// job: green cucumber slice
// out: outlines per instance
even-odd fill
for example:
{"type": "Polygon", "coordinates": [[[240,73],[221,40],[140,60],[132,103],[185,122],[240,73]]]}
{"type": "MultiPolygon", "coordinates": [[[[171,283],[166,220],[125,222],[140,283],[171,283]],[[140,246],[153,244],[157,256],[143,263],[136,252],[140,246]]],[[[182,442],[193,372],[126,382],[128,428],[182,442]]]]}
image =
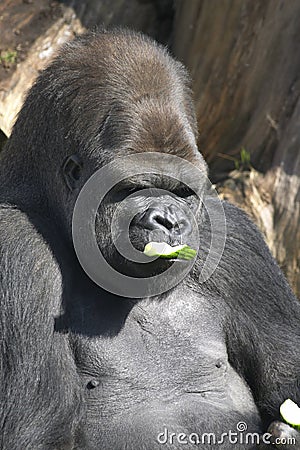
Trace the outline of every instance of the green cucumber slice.
{"type": "Polygon", "coordinates": [[[151,257],[157,257],[169,259],[174,259],[172,258],[189,260],[194,259],[197,254],[197,251],[189,247],[187,244],[179,245],[173,247],[166,243],[162,242],[151,242],[145,245],[144,252],[145,255],[151,257]]]}
{"type": "Polygon", "coordinates": [[[284,401],[280,407],[280,413],[282,417],[285,421],[286,422],[294,427],[299,427],[300,425],[300,410],[299,406],[290,399],[288,399],[284,401]]]}

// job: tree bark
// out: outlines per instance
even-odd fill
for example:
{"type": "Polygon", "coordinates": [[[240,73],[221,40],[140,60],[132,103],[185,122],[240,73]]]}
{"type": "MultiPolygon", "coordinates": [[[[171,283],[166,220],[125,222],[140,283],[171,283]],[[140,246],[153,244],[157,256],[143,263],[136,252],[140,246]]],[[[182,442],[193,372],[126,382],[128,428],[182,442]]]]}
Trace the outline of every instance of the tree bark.
{"type": "MultiPolygon", "coordinates": [[[[299,95],[300,91],[300,2],[279,0],[195,0],[189,1],[177,0],[173,51],[189,68],[192,74],[200,134],[199,147],[210,165],[213,179],[218,180],[240,163],[240,152],[243,147],[250,153],[251,163],[259,172],[238,181],[239,188],[231,190],[225,187],[226,195],[247,209],[260,226],[272,251],[296,292],[300,294],[300,232],[299,228],[300,214],[300,135],[299,131],[300,109],[299,95]],[[243,195],[243,201],[237,192],[240,188],[243,195]],[[249,209],[249,200],[252,205],[249,209]]],[[[234,185],[237,179],[235,174],[234,185]]]]}
{"type": "Polygon", "coordinates": [[[39,71],[47,65],[58,49],[64,42],[83,32],[86,28],[108,26],[127,26],[147,33],[165,43],[169,37],[172,24],[173,15],[172,0],[66,0],[62,1],[54,0],[1,0],[0,6],[0,130],[9,136],[15,118],[24,100],[24,95],[37,77],[39,71]]]}
{"type": "Polygon", "coordinates": [[[45,0],[36,1],[30,0],[3,0],[0,4],[0,34],[1,38],[0,59],[0,128],[8,137],[17,114],[21,107],[24,99],[24,95],[33,83],[39,73],[51,59],[59,47],[66,41],[73,38],[77,34],[82,33],[84,29],[72,9],[56,2],[45,0]]]}

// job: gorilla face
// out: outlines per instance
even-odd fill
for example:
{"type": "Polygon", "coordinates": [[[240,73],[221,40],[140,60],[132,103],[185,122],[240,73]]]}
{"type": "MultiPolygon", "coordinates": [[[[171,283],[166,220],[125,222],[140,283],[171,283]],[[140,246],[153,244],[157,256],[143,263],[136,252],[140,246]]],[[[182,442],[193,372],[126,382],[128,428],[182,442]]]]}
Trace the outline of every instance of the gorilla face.
{"type": "Polygon", "coordinates": [[[183,244],[195,246],[196,221],[200,210],[201,202],[196,193],[185,184],[170,177],[154,174],[145,174],[123,179],[107,194],[98,211],[96,219],[96,233],[98,245],[110,265],[120,272],[130,276],[145,277],[161,273],[173,264],[174,260],[157,259],[151,262],[142,253],[146,244],[153,241],[160,242],[165,242],[172,246],[183,244]],[[131,246],[140,252],[141,263],[130,249],[131,246]]]}

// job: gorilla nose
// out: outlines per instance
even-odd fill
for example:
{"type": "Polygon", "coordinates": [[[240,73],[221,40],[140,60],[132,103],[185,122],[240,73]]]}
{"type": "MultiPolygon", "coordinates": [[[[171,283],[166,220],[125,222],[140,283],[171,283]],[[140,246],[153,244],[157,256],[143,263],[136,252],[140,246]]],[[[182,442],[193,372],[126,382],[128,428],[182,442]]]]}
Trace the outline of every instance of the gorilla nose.
{"type": "Polygon", "coordinates": [[[151,230],[155,230],[160,229],[167,234],[187,234],[190,230],[190,226],[188,222],[180,211],[176,211],[176,215],[173,208],[164,209],[156,208],[150,208],[146,210],[140,219],[140,224],[146,229],[151,230]]]}

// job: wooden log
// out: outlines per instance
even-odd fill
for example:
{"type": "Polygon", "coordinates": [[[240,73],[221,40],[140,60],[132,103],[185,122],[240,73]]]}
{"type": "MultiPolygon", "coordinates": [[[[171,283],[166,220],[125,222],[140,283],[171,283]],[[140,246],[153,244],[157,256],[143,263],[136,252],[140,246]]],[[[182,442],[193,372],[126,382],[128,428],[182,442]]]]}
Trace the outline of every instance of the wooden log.
{"type": "Polygon", "coordinates": [[[92,0],[67,0],[63,2],[50,0],[1,0],[0,5],[0,130],[9,136],[13,123],[24,99],[24,95],[32,84],[38,74],[49,62],[61,44],[88,28],[95,26],[126,26],[143,31],[164,42],[168,39],[173,18],[172,0],[162,0],[158,2],[154,0],[108,0],[104,1],[92,0]]]}
{"type": "Polygon", "coordinates": [[[200,133],[199,146],[210,165],[212,177],[217,180],[234,167],[234,162],[240,160],[240,152],[243,147],[250,153],[251,163],[261,174],[246,185],[246,192],[251,198],[241,203],[247,207],[247,201],[252,202],[252,214],[260,223],[274,255],[283,269],[296,292],[300,294],[300,238],[299,234],[300,208],[300,135],[299,131],[300,111],[300,27],[300,2],[276,0],[195,0],[189,1],[177,0],[173,51],[189,68],[192,75],[200,133]],[[265,199],[266,192],[269,223],[263,226],[259,217],[263,212],[261,202],[257,200],[258,196],[265,199]]]}
{"type": "Polygon", "coordinates": [[[64,42],[73,38],[77,33],[82,33],[84,29],[71,8],[61,5],[57,2],[50,2],[46,0],[35,2],[28,0],[3,0],[0,4],[0,34],[1,38],[0,47],[0,128],[8,137],[17,114],[24,100],[24,95],[36,78],[39,72],[50,60],[59,46],[64,42]]]}

